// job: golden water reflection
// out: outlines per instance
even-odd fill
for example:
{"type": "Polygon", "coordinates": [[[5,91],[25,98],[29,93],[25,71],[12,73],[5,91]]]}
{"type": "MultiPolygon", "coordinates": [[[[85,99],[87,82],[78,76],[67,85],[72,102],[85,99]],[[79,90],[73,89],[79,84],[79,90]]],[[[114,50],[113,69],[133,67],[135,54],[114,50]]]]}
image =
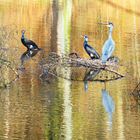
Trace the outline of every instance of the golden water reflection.
{"type": "MultiPolygon", "coordinates": [[[[22,29],[26,29],[26,37],[35,41],[43,51],[38,53],[37,55],[25,63],[25,71],[20,73],[20,78],[9,89],[1,90],[0,95],[0,139],[28,139],[32,140],[59,139],[71,139],[75,140],[80,139],[87,140],[98,139],[121,139],[140,139],[140,131],[139,107],[133,106],[133,102],[129,95],[129,94],[135,87],[139,81],[140,77],[140,48],[140,29],[139,25],[140,21],[140,15],[139,11],[140,3],[138,0],[123,0],[114,1],[108,0],[80,0],[76,1],[56,0],[36,0],[32,1],[26,0],[25,1],[21,0],[9,1],[0,0],[0,28],[3,28],[14,33],[14,39],[11,35],[9,42],[7,38],[0,38],[1,42],[4,42],[2,47],[9,48],[6,54],[6,58],[14,62],[16,69],[20,64],[20,55],[27,50],[20,42],[21,32],[22,29]],[[83,57],[88,58],[88,55],[84,52],[83,45],[83,39],[79,36],[86,33],[89,37],[90,43],[101,55],[101,49],[104,42],[107,38],[108,29],[97,24],[99,21],[112,21],[115,26],[113,33],[113,38],[116,43],[116,47],[114,55],[119,57],[121,65],[127,68],[127,72],[126,77],[120,80],[105,83],[95,82],[88,82],[88,88],[85,92],[83,82],[69,81],[62,79],[51,79],[51,81],[47,83],[40,80],[41,69],[38,65],[42,57],[47,56],[48,52],[54,51],[58,53],[65,53],[76,52],[83,57]],[[111,128],[109,121],[109,115],[106,108],[103,104],[102,89],[106,89],[108,96],[114,103],[114,110],[112,111],[111,128]]],[[[71,69],[68,69],[67,76],[71,75],[71,69]]],[[[5,74],[8,80],[10,76],[10,72],[5,74]]]]}

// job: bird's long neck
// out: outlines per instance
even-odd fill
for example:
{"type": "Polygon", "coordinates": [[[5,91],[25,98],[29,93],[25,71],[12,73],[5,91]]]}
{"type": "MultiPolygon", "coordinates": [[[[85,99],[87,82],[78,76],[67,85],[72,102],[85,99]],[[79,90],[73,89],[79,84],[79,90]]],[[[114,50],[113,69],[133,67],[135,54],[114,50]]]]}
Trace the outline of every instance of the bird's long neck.
{"type": "Polygon", "coordinates": [[[22,34],[21,39],[25,39],[25,37],[23,33],[22,34]]]}
{"type": "Polygon", "coordinates": [[[21,37],[21,41],[26,47],[26,42],[25,44],[26,39],[23,33],[21,37]]]}
{"type": "Polygon", "coordinates": [[[109,39],[112,38],[112,31],[110,32],[109,30],[109,36],[108,37],[109,39]]]}
{"type": "Polygon", "coordinates": [[[109,35],[108,38],[112,38],[112,35],[113,27],[110,27],[109,31],[109,35]]]}
{"type": "Polygon", "coordinates": [[[84,42],[84,46],[88,44],[88,41],[85,40],[84,42]]]}

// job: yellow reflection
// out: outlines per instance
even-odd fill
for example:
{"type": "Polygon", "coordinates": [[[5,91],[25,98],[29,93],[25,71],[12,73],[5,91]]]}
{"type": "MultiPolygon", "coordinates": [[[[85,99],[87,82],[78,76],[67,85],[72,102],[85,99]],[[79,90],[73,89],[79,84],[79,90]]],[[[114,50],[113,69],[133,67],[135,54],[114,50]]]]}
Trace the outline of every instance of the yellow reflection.
{"type": "Polygon", "coordinates": [[[117,104],[119,107],[117,110],[118,117],[117,115],[118,119],[118,139],[122,140],[125,139],[124,132],[123,134],[124,130],[124,118],[122,106],[123,102],[122,103],[122,98],[118,97],[118,104],[117,104]]]}
{"type": "MultiPolygon", "coordinates": [[[[66,54],[70,52],[70,48],[71,44],[70,45],[70,40],[71,32],[70,34],[71,21],[71,17],[72,1],[70,0],[63,3],[62,1],[59,1],[62,6],[64,3],[64,7],[59,7],[60,9],[58,13],[57,31],[57,47],[58,53],[59,55],[64,54],[66,54]]],[[[67,140],[71,140],[72,138],[72,114],[71,97],[71,90],[70,85],[71,87],[71,82],[64,79],[61,82],[60,80],[60,84],[63,84],[64,92],[63,98],[64,100],[64,121],[64,127],[65,125],[64,131],[64,135],[67,140]]],[[[68,68],[66,73],[65,70],[62,72],[66,77],[70,78],[71,69],[69,68],[68,68]]]]}
{"type": "Polygon", "coordinates": [[[5,112],[4,118],[5,130],[5,134],[4,135],[5,139],[9,139],[10,125],[10,119],[9,121],[10,117],[10,105],[9,94],[9,92],[5,98],[5,104],[4,108],[5,112]]]}
{"type": "MultiPolygon", "coordinates": [[[[120,63],[126,67],[129,72],[130,77],[123,80],[123,82],[115,82],[109,83],[108,89],[110,94],[112,95],[116,105],[115,115],[113,117],[112,132],[118,139],[125,139],[125,135],[127,135],[126,128],[124,120],[130,120],[124,115],[123,100],[123,94],[130,92],[130,86],[134,87],[134,83],[129,79],[133,79],[138,82],[140,78],[140,62],[139,64],[140,56],[140,41],[139,37],[140,29],[139,22],[140,24],[140,14],[139,10],[140,4],[140,0],[112,0],[74,0],[76,1],[68,0],[53,1],[51,0],[17,0],[13,1],[9,0],[0,0],[0,26],[11,25],[16,25],[18,31],[18,35],[17,39],[19,43],[12,41],[8,47],[11,48],[17,48],[17,52],[14,56],[18,64],[19,63],[18,58],[25,50],[25,49],[20,42],[21,32],[20,32],[23,28],[27,30],[26,34],[27,38],[34,40],[41,48],[43,47],[45,51],[45,55],[47,55],[47,51],[57,50],[58,54],[64,53],[77,52],[81,57],[90,58],[85,52],[83,48],[83,39],[79,38],[81,34],[87,34],[89,37],[91,47],[92,46],[101,54],[102,45],[107,38],[108,29],[96,24],[100,21],[112,21],[115,26],[113,33],[113,38],[116,43],[116,48],[113,54],[120,58],[120,63]],[[53,2],[56,2],[57,7],[53,10],[53,2]],[[53,11],[56,16],[58,15],[58,19],[54,19],[53,11]],[[53,36],[55,36],[57,40],[52,40],[53,36]]],[[[89,91],[85,94],[83,87],[83,83],[78,82],[74,83],[63,79],[59,81],[59,87],[63,87],[63,95],[64,105],[63,119],[65,127],[64,130],[64,134],[67,139],[71,139],[72,137],[82,139],[94,139],[92,138],[104,139],[108,134],[103,134],[108,132],[105,122],[107,118],[103,111],[103,107],[101,101],[101,94],[102,84],[98,83],[89,83],[89,91]],[[72,83],[73,87],[70,87],[72,83]],[[71,106],[72,103],[74,107],[71,106]]],[[[27,68],[30,73],[26,75],[26,79],[20,79],[20,89],[24,88],[28,89],[28,94],[25,92],[21,93],[27,95],[22,97],[19,101],[28,105],[26,106],[27,112],[22,113],[22,104],[20,107],[16,105],[20,117],[24,116],[23,118],[25,122],[22,126],[23,131],[25,131],[25,125],[28,128],[31,119],[33,124],[37,119],[38,125],[33,126],[32,132],[36,135],[44,132],[37,128],[37,126],[42,126],[43,122],[38,109],[39,107],[41,111],[41,103],[36,102],[36,94],[40,91],[39,82],[35,74],[38,76],[37,64],[32,61],[27,64],[27,68]],[[31,104],[33,105],[31,108],[27,107],[31,104]],[[31,103],[30,99],[35,99],[31,103]]],[[[9,129],[9,120],[7,117],[5,123],[7,133],[4,134],[8,137],[9,129]]],[[[21,119],[13,120],[13,122],[18,122],[18,128],[21,128],[21,119]]],[[[13,60],[13,53],[10,51],[7,56],[11,60],[13,60]]],[[[4,106],[7,112],[6,116],[8,117],[9,108],[9,104],[4,106]]],[[[68,68],[66,77],[70,77],[71,69],[68,68]]],[[[18,102],[18,96],[15,100],[11,101],[13,104],[18,102]]],[[[6,78],[10,75],[10,72],[5,72],[6,78]]],[[[131,122],[135,121],[133,116],[131,122]]],[[[37,60],[39,60],[41,56],[38,56],[37,60]]],[[[11,133],[15,132],[16,127],[11,133]]],[[[9,98],[7,96],[7,100],[9,103],[9,98]]]]}

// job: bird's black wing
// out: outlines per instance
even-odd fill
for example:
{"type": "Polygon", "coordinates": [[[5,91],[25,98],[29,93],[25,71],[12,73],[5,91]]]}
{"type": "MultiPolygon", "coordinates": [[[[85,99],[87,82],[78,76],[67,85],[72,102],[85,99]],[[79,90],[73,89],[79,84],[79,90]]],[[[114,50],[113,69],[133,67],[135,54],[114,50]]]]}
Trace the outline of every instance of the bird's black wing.
{"type": "Polygon", "coordinates": [[[27,38],[25,41],[27,45],[30,45],[37,46],[36,43],[31,40],[27,40],[27,38]]]}
{"type": "Polygon", "coordinates": [[[87,44],[85,47],[86,52],[91,56],[90,54],[92,54],[94,58],[100,58],[100,56],[95,49],[91,47],[91,46],[87,44]]]}

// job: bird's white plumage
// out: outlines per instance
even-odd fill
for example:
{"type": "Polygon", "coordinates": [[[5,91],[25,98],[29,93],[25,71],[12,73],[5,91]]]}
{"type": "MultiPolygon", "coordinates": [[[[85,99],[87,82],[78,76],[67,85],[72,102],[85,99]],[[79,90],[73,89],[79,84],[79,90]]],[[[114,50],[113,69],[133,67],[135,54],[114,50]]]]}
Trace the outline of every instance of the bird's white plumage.
{"type": "Polygon", "coordinates": [[[91,57],[95,56],[91,53],[90,52],[90,57],[91,57]]]}
{"type": "Polygon", "coordinates": [[[34,52],[30,50],[30,54],[32,55],[33,53],[34,52]]]}
{"type": "Polygon", "coordinates": [[[32,45],[30,45],[30,49],[33,49],[35,47],[32,45]]]}

